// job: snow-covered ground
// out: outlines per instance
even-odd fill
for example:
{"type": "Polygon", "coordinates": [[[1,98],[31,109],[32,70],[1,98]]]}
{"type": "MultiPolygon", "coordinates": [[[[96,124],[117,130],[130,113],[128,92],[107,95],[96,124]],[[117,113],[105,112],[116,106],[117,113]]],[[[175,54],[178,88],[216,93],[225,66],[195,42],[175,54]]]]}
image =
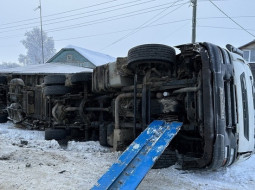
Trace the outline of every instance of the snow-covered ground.
{"type": "MultiPolygon", "coordinates": [[[[111,152],[111,149],[100,146],[97,142],[69,142],[66,148],[60,147],[56,141],[44,141],[44,132],[40,131],[30,131],[16,128],[10,123],[0,124],[0,190],[32,190],[36,189],[40,190],[83,190],[90,189],[101,175],[106,172],[111,165],[119,156],[121,152],[111,152]]],[[[214,172],[204,171],[188,171],[178,170],[173,166],[165,169],[153,170],[150,171],[140,185],[138,189],[144,190],[153,189],[165,189],[169,190],[174,189],[206,189],[210,190],[221,189],[243,189],[255,189],[255,154],[249,160],[237,164],[229,168],[222,169],[214,172]]]]}

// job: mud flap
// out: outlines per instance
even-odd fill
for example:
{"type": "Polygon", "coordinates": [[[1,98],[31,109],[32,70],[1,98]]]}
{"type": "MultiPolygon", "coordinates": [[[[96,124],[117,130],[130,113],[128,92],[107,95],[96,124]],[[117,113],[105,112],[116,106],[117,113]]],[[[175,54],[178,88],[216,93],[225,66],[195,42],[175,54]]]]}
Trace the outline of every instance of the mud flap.
{"type": "Polygon", "coordinates": [[[164,121],[153,121],[136,139],[122,154],[119,158],[117,162],[113,164],[109,170],[99,179],[97,183],[91,190],[108,189],[135,189],[140,183],[145,176],[152,167],[156,161],[163,152],[180,129],[182,123],[177,122],[167,123],[164,121]]]}

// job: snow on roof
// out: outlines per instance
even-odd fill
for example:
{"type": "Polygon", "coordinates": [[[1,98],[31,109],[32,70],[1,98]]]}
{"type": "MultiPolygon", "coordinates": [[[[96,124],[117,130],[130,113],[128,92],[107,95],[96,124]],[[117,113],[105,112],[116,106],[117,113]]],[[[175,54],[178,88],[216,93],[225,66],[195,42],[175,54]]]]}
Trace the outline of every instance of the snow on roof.
{"type": "Polygon", "coordinates": [[[26,66],[13,68],[3,69],[0,72],[1,73],[8,73],[27,74],[43,74],[47,73],[54,74],[52,73],[59,74],[75,73],[84,72],[92,72],[93,70],[93,69],[76,66],[69,65],[58,63],[48,63],[44,64],[28,65],[26,66]]]}
{"type": "Polygon", "coordinates": [[[97,52],[83,48],[71,45],[69,45],[62,49],[64,49],[71,48],[75,50],[80,53],[80,54],[86,58],[92,63],[96,66],[102,65],[108,63],[117,61],[115,60],[117,59],[113,57],[102,53],[97,52]]]}

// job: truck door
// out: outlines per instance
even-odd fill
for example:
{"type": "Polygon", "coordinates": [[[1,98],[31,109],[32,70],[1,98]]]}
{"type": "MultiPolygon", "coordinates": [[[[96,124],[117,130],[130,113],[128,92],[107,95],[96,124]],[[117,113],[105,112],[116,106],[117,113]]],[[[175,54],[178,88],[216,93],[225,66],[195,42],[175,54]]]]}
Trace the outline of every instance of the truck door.
{"type": "Polygon", "coordinates": [[[236,72],[236,76],[237,82],[236,84],[238,108],[238,116],[239,118],[237,131],[239,135],[238,138],[238,152],[240,153],[244,153],[253,151],[254,147],[254,106],[252,88],[253,80],[251,72],[246,64],[239,64],[238,69],[239,67],[239,70],[235,70],[236,72]]]}

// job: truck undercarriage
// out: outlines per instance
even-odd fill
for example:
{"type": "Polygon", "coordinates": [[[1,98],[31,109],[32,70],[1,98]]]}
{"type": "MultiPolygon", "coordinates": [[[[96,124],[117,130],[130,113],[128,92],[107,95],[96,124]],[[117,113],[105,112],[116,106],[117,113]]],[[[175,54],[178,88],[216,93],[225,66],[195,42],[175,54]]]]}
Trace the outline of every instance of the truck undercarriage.
{"type": "Polygon", "coordinates": [[[37,77],[36,83],[28,84],[31,79],[27,76],[10,76],[7,104],[7,109],[11,120],[16,123],[21,123],[32,128],[39,127],[46,128],[45,136],[47,140],[52,139],[61,140],[65,138],[73,138],[86,140],[98,140],[102,146],[112,146],[114,150],[124,150],[153,120],[164,120],[168,122],[177,121],[184,123],[182,128],[158,161],[157,168],[170,166],[177,161],[185,168],[203,168],[216,169],[223,166],[231,165],[237,157],[237,112],[236,91],[234,83],[234,68],[228,51],[208,43],[182,45],[177,47],[182,52],[176,55],[174,48],[168,46],[156,44],[143,45],[132,48],[126,58],[118,58],[116,62],[100,66],[94,69],[93,73],[80,73],[64,75],[50,75],[37,77]]]}

